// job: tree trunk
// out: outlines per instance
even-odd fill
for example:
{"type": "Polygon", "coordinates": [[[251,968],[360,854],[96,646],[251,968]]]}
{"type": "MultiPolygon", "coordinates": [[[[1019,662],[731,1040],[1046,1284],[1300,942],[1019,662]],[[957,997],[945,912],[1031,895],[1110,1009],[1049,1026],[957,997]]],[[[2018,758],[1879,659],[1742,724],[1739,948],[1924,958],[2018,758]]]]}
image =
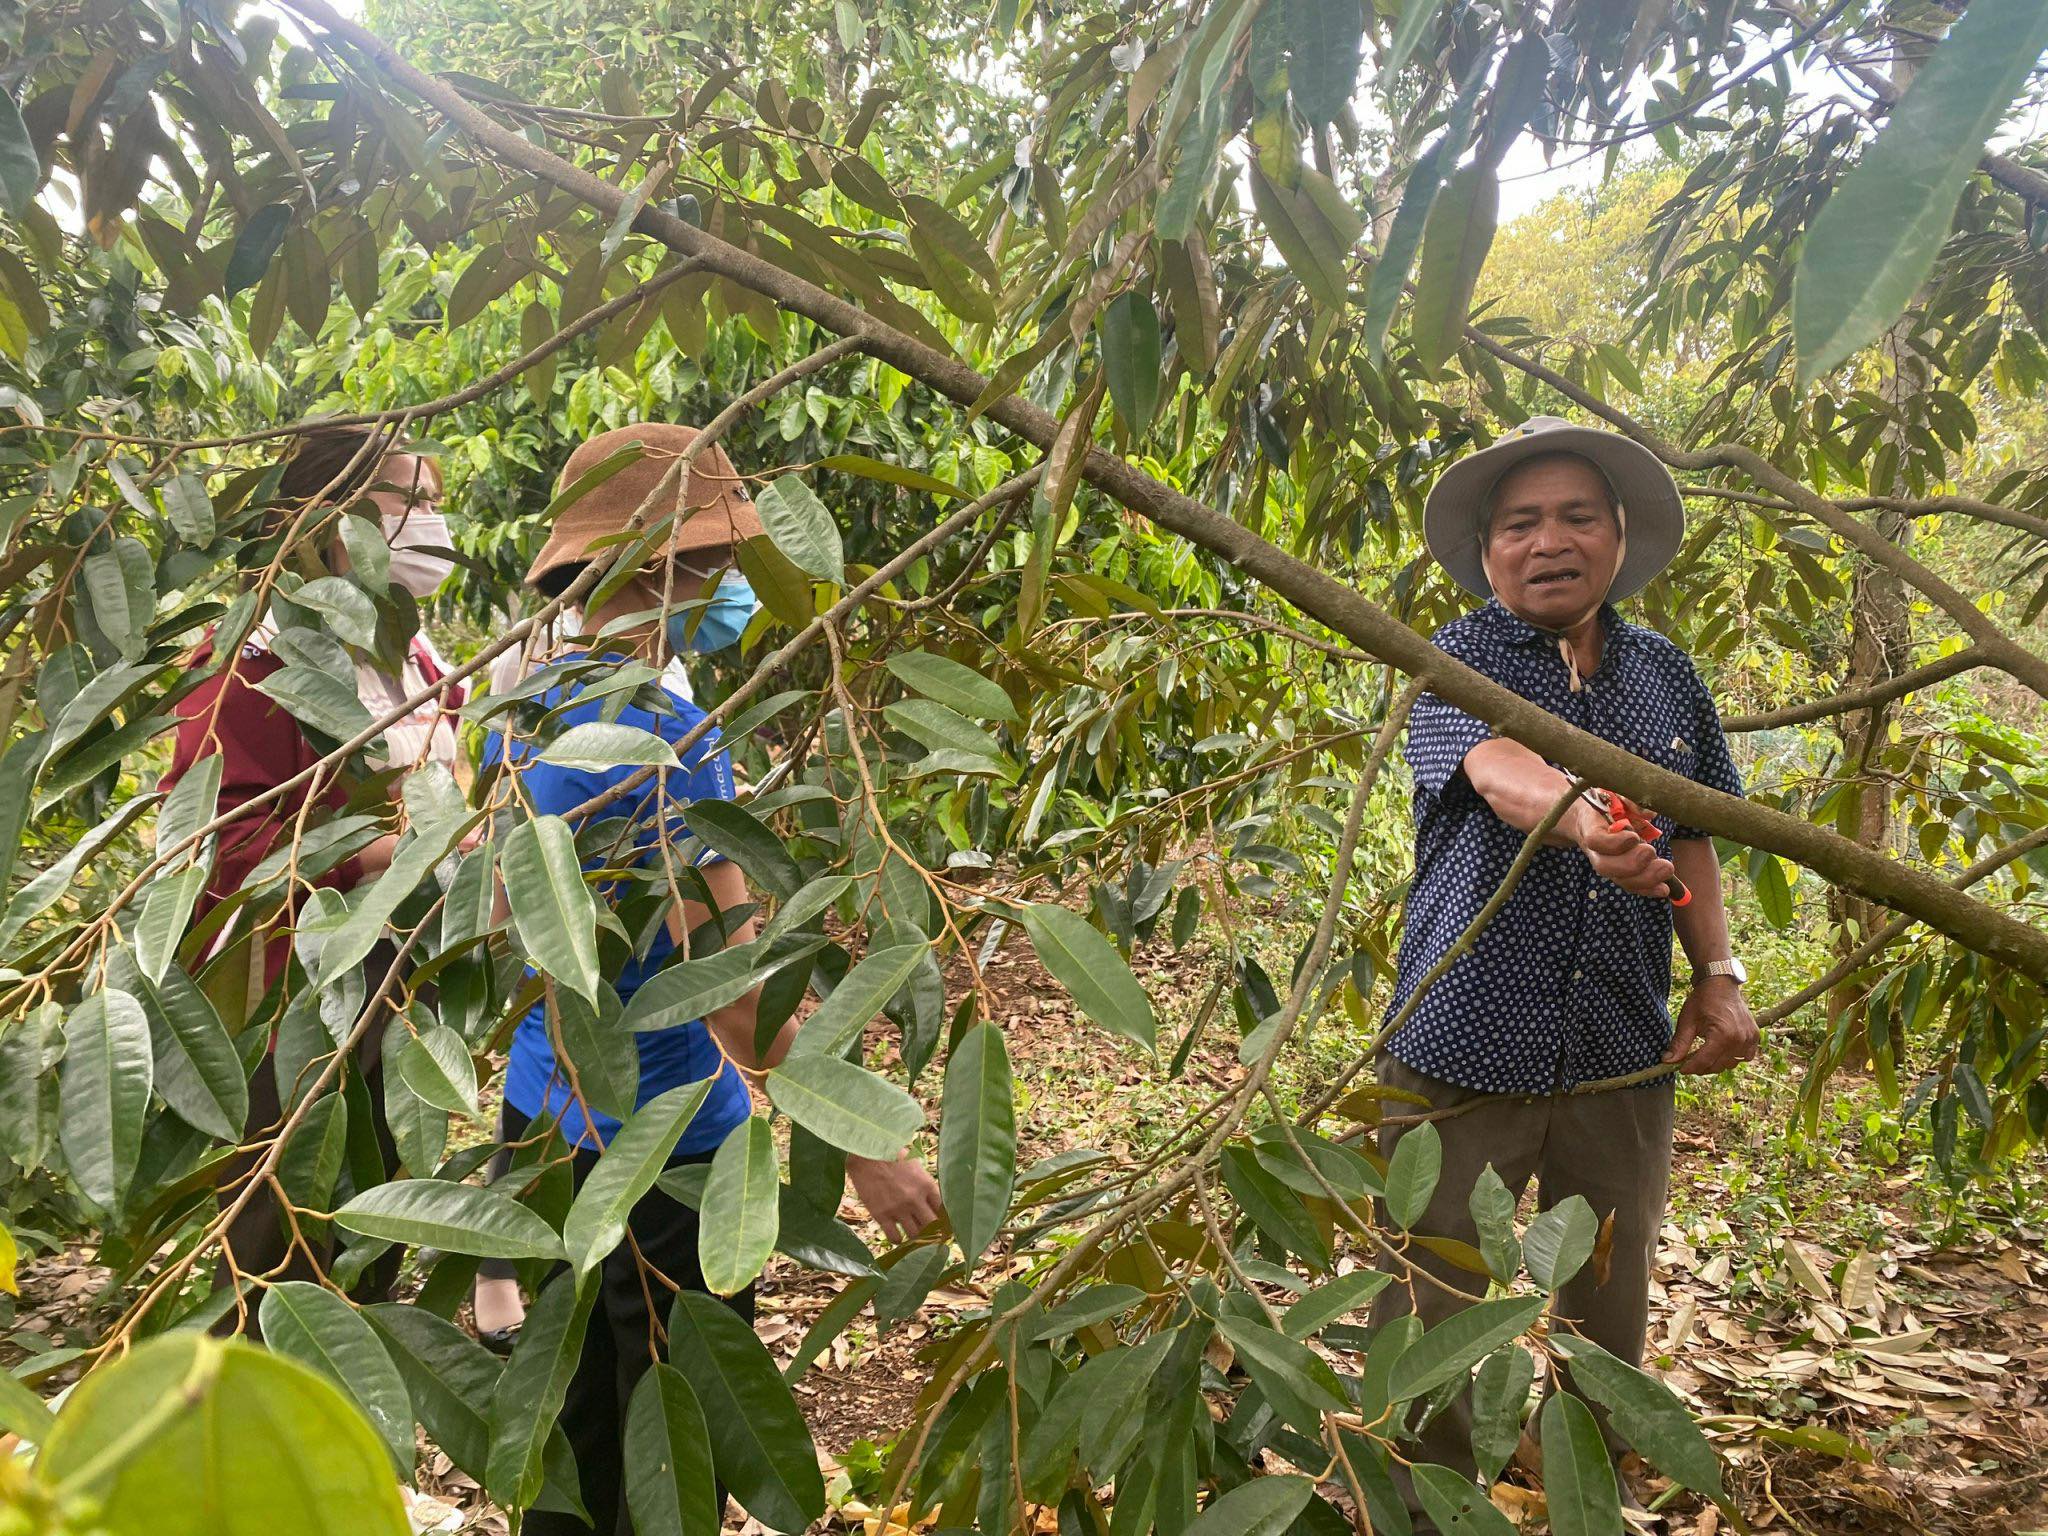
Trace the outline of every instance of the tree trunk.
{"type": "MultiPolygon", "coordinates": [[[[1857,570],[1852,591],[1850,668],[1845,686],[1851,689],[1883,683],[1911,666],[1911,593],[1895,573],[1865,562],[1857,570]]],[[[1874,851],[1883,851],[1892,833],[1889,777],[1873,767],[1886,749],[1895,703],[1887,703],[1838,719],[1843,774],[1856,798],[1852,838],[1874,851]]],[[[1896,446],[1901,467],[1908,449],[1904,428],[1913,418],[1929,382],[1923,358],[1910,344],[1916,322],[1911,309],[1887,333],[1883,349],[1890,370],[1879,388],[1894,416],[1882,439],[1896,446]]],[[[1838,959],[1854,951],[1885,918],[1885,910],[1868,899],[1831,887],[1828,900],[1838,959]]],[[[1831,992],[1826,1005],[1831,1039],[1845,1020],[1848,1026],[1846,1061],[1862,1061],[1867,1051],[1867,1010],[1861,988],[1847,980],[1831,992]]],[[[1897,512],[1879,512],[1874,526],[1888,540],[1903,547],[1911,542],[1914,520],[1897,512]]],[[[1890,77],[1895,91],[1904,92],[1922,56],[1903,40],[1890,77]]],[[[1889,485],[1870,485],[1871,495],[1908,495],[1902,467],[1889,485]]]]}

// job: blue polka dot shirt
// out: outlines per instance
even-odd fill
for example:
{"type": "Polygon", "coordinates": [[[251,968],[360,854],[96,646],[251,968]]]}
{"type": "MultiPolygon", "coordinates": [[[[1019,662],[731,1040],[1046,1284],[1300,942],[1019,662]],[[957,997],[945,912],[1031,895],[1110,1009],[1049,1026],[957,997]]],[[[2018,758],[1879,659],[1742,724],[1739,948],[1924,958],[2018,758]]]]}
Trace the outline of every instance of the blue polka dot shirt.
{"type": "MultiPolygon", "coordinates": [[[[1672,907],[1664,900],[1635,897],[1596,875],[1579,849],[1550,847],[1539,850],[1521,882],[1476,943],[1429,992],[1386,1048],[1405,1065],[1441,1080],[1487,1092],[1545,1094],[1655,1066],[1671,1038],[1672,907]]],[[[1660,634],[1625,622],[1608,606],[1601,666],[1574,693],[1554,636],[1519,619],[1495,600],[1442,628],[1433,642],[1455,658],[1581,729],[1709,787],[1738,795],[1744,792],[1711,698],[1685,654],[1660,634]]],[[[1489,726],[1433,694],[1423,694],[1410,718],[1405,753],[1414,777],[1415,863],[1390,1019],[1498,889],[1526,837],[1491,811],[1461,770],[1466,754],[1495,735],[1489,726]]],[[[1668,856],[1671,839],[1706,835],[1659,815],[1658,851],[1668,856]]]]}

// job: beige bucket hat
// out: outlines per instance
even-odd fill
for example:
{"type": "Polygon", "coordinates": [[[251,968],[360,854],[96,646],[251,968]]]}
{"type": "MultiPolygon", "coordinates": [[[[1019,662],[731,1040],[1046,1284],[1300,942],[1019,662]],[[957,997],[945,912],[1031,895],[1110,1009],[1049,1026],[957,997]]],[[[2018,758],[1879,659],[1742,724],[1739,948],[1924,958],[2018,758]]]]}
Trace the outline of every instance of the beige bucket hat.
{"type": "Polygon", "coordinates": [[[1516,427],[1487,448],[1460,459],[1441,475],[1427,497],[1423,520],[1424,541],[1437,560],[1459,585],[1482,597],[1493,595],[1480,558],[1480,541],[1488,497],[1504,475],[1529,458],[1560,452],[1583,456],[1601,469],[1625,513],[1626,551],[1606,600],[1617,602],[1640,591],[1675,558],[1684,534],[1684,509],[1678,487],[1666,466],[1644,446],[1615,431],[1578,425],[1554,416],[1535,416],[1516,427]]]}
{"type": "MultiPolygon", "coordinates": [[[[589,561],[592,542],[622,532],[680,455],[695,441],[698,428],[678,424],[646,423],[614,429],[587,440],[574,449],[557,479],[557,494],[574,484],[582,475],[629,444],[642,444],[641,456],[563,509],[524,578],[532,586],[552,571],[589,561]]],[[[694,460],[682,482],[650,510],[642,526],[655,527],[664,516],[675,515],[668,548],[669,558],[710,550],[725,551],[764,530],[741,478],[722,447],[714,443],[694,460]],[[680,488],[680,504],[672,499],[680,488]]]]}

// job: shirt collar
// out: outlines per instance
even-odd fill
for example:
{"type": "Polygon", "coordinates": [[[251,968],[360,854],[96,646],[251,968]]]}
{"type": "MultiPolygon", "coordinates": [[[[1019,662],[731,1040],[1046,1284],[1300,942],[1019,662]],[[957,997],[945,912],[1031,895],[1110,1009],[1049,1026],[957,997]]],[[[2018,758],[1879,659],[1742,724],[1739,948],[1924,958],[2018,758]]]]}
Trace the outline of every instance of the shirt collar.
{"type": "MultiPolygon", "coordinates": [[[[1556,633],[1538,627],[1516,615],[1496,597],[1490,597],[1481,612],[1506,642],[1517,646],[1542,645],[1553,649],[1557,643],[1556,633]]],[[[1600,611],[1608,647],[1628,644],[1632,627],[1623,620],[1612,603],[1604,603],[1600,611]]]]}

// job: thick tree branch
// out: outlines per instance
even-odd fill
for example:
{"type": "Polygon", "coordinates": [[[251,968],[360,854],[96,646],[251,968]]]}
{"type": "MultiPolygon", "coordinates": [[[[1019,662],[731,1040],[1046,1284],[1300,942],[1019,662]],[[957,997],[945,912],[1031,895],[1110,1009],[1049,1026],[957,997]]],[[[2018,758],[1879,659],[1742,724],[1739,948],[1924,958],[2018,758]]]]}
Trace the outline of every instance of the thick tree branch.
{"type": "MultiPolygon", "coordinates": [[[[1088,481],[1120,503],[1221,557],[1369,653],[1424,681],[1434,692],[1576,773],[1705,830],[1787,856],[1832,881],[1918,917],[1980,952],[2048,981],[2048,936],[1917,871],[1806,821],[1708,789],[1584,732],[1462,664],[1344,584],[1291,556],[1229,518],[1099,448],[1089,448],[1082,471],[1088,481]]],[[[988,387],[986,378],[954,357],[934,350],[828,292],[659,209],[642,208],[632,226],[722,275],[839,334],[859,337],[864,350],[965,406],[974,404],[988,387]]],[[[356,49],[391,79],[441,112],[488,152],[615,217],[627,194],[496,123],[447,86],[409,64],[394,49],[318,0],[286,0],[289,8],[356,49]]],[[[996,401],[985,414],[1047,452],[1061,425],[1052,413],[1012,394],[996,401]]],[[[2017,671],[2030,662],[2048,696],[2048,668],[1990,627],[1985,648],[1993,663],[2017,671]]],[[[1865,531],[1829,503],[1820,503],[1826,514],[1865,531]]],[[[1709,468],[1728,461],[1710,457],[1688,467],[1709,468]]],[[[1784,478],[1757,459],[1773,486],[1784,478]]]]}
{"type": "MultiPolygon", "coordinates": [[[[1899,916],[1888,923],[1812,983],[1758,1015],[1758,1024],[1767,1027],[1783,1020],[1808,1003],[1819,998],[1898,939],[1915,924],[1912,916],[1899,916]]],[[[2036,830],[1967,867],[1953,883],[1957,890],[1966,889],[2048,842],[2048,826],[2036,830]]]]}
{"type": "MultiPolygon", "coordinates": [[[[1914,518],[1939,515],[1959,515],[1999,524],[2048,540],[2048,518],[1973,497],[1950,495],[1916,500],[1889,496],[1865,496],[1835,500],[1836,505],[1848,511],[1890,510],[1914,518]]],[[[1799,513],[1802,509],[1781,498],[1733,488],[1702,484],[1681,485],[1683,495],[1715,498],[1760,507],[1799,513]]]]}
{"type": "Polygon", "coordinates": [[[1725,717],[1722,728],[1729,733],[1750,733],[1819,720],[1887,703],[1904,695],[1987,664],[1979,651],[1971,647],[1868,687],[1762,713],[1725,717]]]}

